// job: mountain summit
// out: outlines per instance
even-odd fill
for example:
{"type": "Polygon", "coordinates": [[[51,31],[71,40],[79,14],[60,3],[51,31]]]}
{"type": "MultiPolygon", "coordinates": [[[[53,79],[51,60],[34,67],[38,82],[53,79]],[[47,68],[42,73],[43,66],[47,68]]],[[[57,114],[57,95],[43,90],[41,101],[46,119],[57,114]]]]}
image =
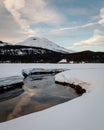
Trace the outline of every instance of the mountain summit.
{"type": "Polygon", "coordinates": [[[11,44],[1,41],[0,42],[0,47],[7,46],[5,45],[9,45],[11,44]]]}
{"type": "Polygon", "coordinates": [[[58,45],[53,42],[52,42],[45,38],[33,37],[31,37],[27,39],[22,42],[17,43],[17,45],[20,45],[34,47],[38,47],[50,50],[63,53],[71,53],[74,51],[66,49],[65,48],[58,45]]]}

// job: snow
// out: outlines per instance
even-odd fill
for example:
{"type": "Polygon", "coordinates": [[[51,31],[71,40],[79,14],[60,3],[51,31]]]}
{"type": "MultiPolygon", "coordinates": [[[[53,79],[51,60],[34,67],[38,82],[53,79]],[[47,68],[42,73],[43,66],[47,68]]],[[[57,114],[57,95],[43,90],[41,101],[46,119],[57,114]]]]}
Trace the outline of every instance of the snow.
{"type": "Polygon", "coordinates": [[[30,69],[31,68],[27,69],[23,69],[22,71],[22,75],[24,76],[27,76],[33,74],[39,74],[50,73],[50,74],[54,73],[58,73],[66,70],[64,69],[49,69],[45,68],[47,69],[38,68],[34,68],[30,69]]]}
{"type": "Polygon", "coordinates": [[[2,47],[6,45],[11,45],[8,43],[0,41],[0,47],[2,47]]]}
{"type": "MultiPolygon", "coordinates": [[[[104,130],[104,101],[103,103],[104,95],[104,79],[103,81],[104,73],[104,64],[70,64],[36,64],[32,65],[30,64],[25,66],[25,63],[24,65],[13,65],[7,64],[7,67],[11,67],[16,66],[13,68],[18,68],[21,66],[23,66],[20,68],[34,66],[35,67],[46,68],[44,67],[51,68],[56,68],[54,67],[65,68],[70,69],[70,70],[65,72],[55,76],[58,77],[62,77],[63,82],[64,81],[62,75],[63,74],[68,78],[66,79],[65,77],[65,81],[74,81],[74,83],[80,83],[85,82],[89,84],[89,88],[93,88],[87,93],[82,95],[82,96],[67,102],[45,110],[27,115],[23,117],[22,117],[6,122],[0,124],[0,130],[27,130],[54,130],[104,130]],[[65,75],[67,72],[67,76],[65,75]],[[71,76],[71,80],[69,79],[71,76]]],[[[0,70],[3,69],[1,66],[3,67],[1,64],[0,66],[0,70]]],[[[4,65],[4,69],[5,72],[6,65],[4,65]]]]}
{"type": "Polygon", "coordinates": [[[13,76],[5,78],[0,78],[0,87],[8,85],[10,85],[18,83],[23,82],[23,77],[19,76],[13,76]]]}
{"type": "Polygon", "coordinates": [[[63,60],[59,61],[59,63],[67,63],[67,60],[65,59],[61,59],[63,60]]]}
{"type": "Polygon", "coordinates": [[[41,69],[39,68],[44,69],[58,69],[56,68],[63,69],[72,69],[70,70],[75,69],[73,70],[80,69],[86,69],[84,68],[90,69],[103,68],[104,70],[104,64],[94,64],[96,65],[92,64],[51,64],[47,63],[49,64],[45,63],[47,64],[41,63],[40,64],[36,63],[20,64],[19,63],[13,64],[7,63],[5,64],[0,64],[0,78],[2,78],[12,76],[22,76],[22,73],[21,73],[23,69],[29,69],[27,70],[34,68],[41,69]]]}
{"type": "Polygon", "coordinates": [[[74,51],[66,49],[65,48],[58,45],[52,42],[45,38],[33,37],[31,37],[27,39],[22,42],[18,43],[17,44],[17,45],[21,45],[34,47],[38,47],[51,50],[58,52],[70,53],[74,52],[74,51]]]}
{"type": "Polygon", "coordinates": [[[95,69],[87,70],[89,69],[80,70],[82,69],[74,70],[70,70],[63,72],[60,73],[55,76],[55,80],[59,82],[72,84],[81,86],[83,88],[88,92],[92,90],[96,87],[98,87],[98,83],[99,83],[99,87],[104,85],[104,80],[103,82],[104,76],[104,69],[97,68],[95,69]]]}

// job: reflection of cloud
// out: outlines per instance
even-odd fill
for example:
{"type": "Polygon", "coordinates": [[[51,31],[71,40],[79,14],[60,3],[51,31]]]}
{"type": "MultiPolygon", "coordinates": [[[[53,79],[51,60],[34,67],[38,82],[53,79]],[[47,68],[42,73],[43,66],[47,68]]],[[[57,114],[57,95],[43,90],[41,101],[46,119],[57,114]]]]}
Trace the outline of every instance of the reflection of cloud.
{"type": "Polygon", "coordinates": [[[11,119],[21,116],[21,112],[23,111],[23,107],[27,105],[31,102],[31,97],[35,95],[37,95],[36,89],[35,91],[34,91],[30,89],[28,89],[22,96],[22,97],[17,104],[14,109],[12,113],[8,115],[8,120],[11,119]]]}
{"type": "Polygon", "coordinates": [[[26,105],[26,103],[27,105],[29,101],[30,103],[30,99],[27,94],[26,92],[24,95],[24,97],[21,97],[23,98],[19,101],[21,102],[18,102],[14,109],[12,113],[8,115],[8,120],[11,119],[15,118],[16,117],[20,116],[20,114],[23,108],[22,107],[26,105]]]}

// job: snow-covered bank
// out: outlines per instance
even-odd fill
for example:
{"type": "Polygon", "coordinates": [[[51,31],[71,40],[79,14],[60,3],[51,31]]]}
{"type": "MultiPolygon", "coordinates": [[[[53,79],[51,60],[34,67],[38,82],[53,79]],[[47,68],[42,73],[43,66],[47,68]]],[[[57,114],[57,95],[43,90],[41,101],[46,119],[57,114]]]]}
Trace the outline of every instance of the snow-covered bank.
{"type": "Polygon", "coordinates": [[[39,68],[41,69],[37,68],[32,68],[34,69],[24,69],[22,70],[22,74],[25,78],[26,77],[33,74],[37,75],[38,74],[47,74],[58,73],[66,70],[64,69],[49,69],[45,68],[47,69],[43,69],[39,68]]]}
{"type": "Polygon", "coordinates": [[[29,64],[0,64],[0,78],[11,76],[21,75],[22,73],[20,72],[24,69],[26,69],[31,68],[29,69],[36,68],[51,69],[58,69],[56,68],[65,69],[75,69],[73,70],[80,69],[85,69],[85,68],[89,69],[104,68],[104,64],[41,64],[35,63],[31,64],[31,63],[29,64]]]}
{"type": "Polygon", "coordinates": [[[96,68],[97,69],[89,69],[91,70],[87,69],[84,69],[80,70],[82,69],[75,70],[71,70],[65,71],[60,73],[55,76],[55,81],[62,83],[67,83],[75,85],[79,85],[80,86],[87,91],[87,92],[92,90],[96,87],[100,87],[101,85],[101,88],[104,84],[104,80],[103,82],[104,76],[104,69],[100,69],[96,68]]]}
{"type": "Polygon", "coordinates": [[[23,77],[19,76],[11,76],[13,77],[1,78],[0,79],[0,88],[2,86],[3,87],[4,86],[11,85],[19,83],[22,83],[23,81],[23,77]]]}
{"type": "MultiPolygon", "coordinates": [[[[28,130],[54,130],[103,130],[104,128],[104,104],[103,100],[104,96],[104,79],[103,81],[104,73],[104,64],[78,64],[74,65],[66,64],[62,65],[49,64],[40,64],[37,66],[41,68],[45,67],[50,67],[57,68],[55,67],[64,68],[72,69],[67,73],[69,73],[73,76],[74,81],[78,81],[78,82],[75,83],[79,83],[79,81],[89,82],[88,83],[93,91],[87,93],[80,97],[70,101],[56,106],[46,110],[32,114],[16,119],[3,123],[0,124],[0,129],[3,130],[23,130],[21,129],[28,130]],[[76,77],[77,80],[75,80],[76,77]],[[95,88],[97,89],[92,89],[95,88]]],[[[24,67],[27,67],[28,69],[29,65],[28,65],[24,67]]],[[[15,65],[18,66],[17,68],[21,67],[18,65],[15,65]]],[[[36,67],[36,64],[33,66],[36,67]]],[[[0,68],[1,70],[1,66],[0,68]]]]}

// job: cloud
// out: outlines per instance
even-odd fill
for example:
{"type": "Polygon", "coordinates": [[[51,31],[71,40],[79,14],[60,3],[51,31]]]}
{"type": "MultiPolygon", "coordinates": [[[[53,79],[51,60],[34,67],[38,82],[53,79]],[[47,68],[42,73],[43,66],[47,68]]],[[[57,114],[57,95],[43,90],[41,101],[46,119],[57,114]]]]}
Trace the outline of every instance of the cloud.
{"type": "Polygon", "coordinates": [[[75,30],[82,29],[91,29],[95,28],[98,24],[97,22],[95,23],[90,23],[79,26],[71,27],[65,28],[53,29],[49,31],[49,34],[55,37],[57,36],[58,37],[67,37],[74,38],[78,36],[80,34],[75,30]]]}
{"type": "Polygon", "coordinates": [[[102,25],[103,27],[104,25],[104,9],[103,7],[100,11],[100,18],[101,18],[98,23],[102,25]]]}
{"type": "Polygon", "coordinates": [[[87,50],[98,51],[104,51],[104,35],[102,34],[100,33],[102,32],[98,32],[100,34],[97,34],[97,31],[96,29],[95,33],[96,31],[96,34],[95,34],[91,37],[87,39],[83,40],[80,41],[73,44],[71,44],[73,45],[65,48],[79,51],[87,50]]]}
{"type": "Polygon", "coordinates": [[[16,23],[11,15],[5,8],[2,2],[4,1],[0,1],[0,40],[13,43],[17,41],[20,41],[21,37],[23,39],[25,35],[21,35],[21,30],[20,26],[16,23]]]}
{"type": "Polygon", "coordinates": [[[97,29],[94,30],[94,35],[88,39],[84,40],[74,43],[72,47],[71,48],[79,46],[95,46],[104,45],[104,32],[101,31],[97,29]]]}
{"type": "Polygon", "coordinates": [[[100,31],[102,30],[96,29],[94,31],[94,35],[104,35],[104,32],[100,31]]]}
{"type": "MultiPolygon", "coordinates": [[[[79,33],[79,31],[86,30],[90,29],[91,31],[93,28],[94,32],[94,36],[93,37],[88,39],[89,40],[84,40],[84,41],[82,40],[81,42],[77,43],[76,42],[74,46],[77,45],[81,45],[79,44],[83,45],[84,42],[84,46],[86,43],[86,45],[91,44],[92,41],[92,44],[98,44],[98,40],[99,42],[99,44],[104,44],[101,42],[103,38],[103,34],[102,33],[99,29],[101,29],[102,25],[103,25],[104,17],[104,8],[103,8],[99,10],[101,11],[100,12],[98,16],[96,16],[97,20],[96,22],[92,22],[88,23],[78,26],[70,27],[55,29],[51,30],[50,33],[51,35],[55,35],[61,37],[59,36],[63,37],[62,36],[66,37],[64,36],[71,38],[72,36],[74,37],[78,37],[79,33]]],[[[84,14],[86,12],[85,10],[84,14]]],[[[76,15],[76,10],[75,13],[76,15]]]]}
{"type": "Polygon", "coordinates": [[[17,23],[18,23],[25,34],[31,36],[29,35],[34,35],[38,34],[39,30],[40,29],[36,30],[33,30],[31,26],[31,25],[35,24],[34,25],[41,23],[51,24],[55,24],[59,22],[61,20],[59,20],[60,18],[58,14],[56,14],[58,13],[49,8],[48,7],[47,2],[46,4],[45,0],[30,0],[32,1],[26,0],[5,0],[3,1],[6,8],[11,14],[17,23]]]}
{"type": "Polygon", "coordinates": [[[67,10],[67,14],[71,15],[72,16],[85,15],[83,16],[88,15],[94,14],[93,13],[93,11],[86,8],[81,8],[75,7],[77,8],[68,8],[67,10]]]}
{"type": "Polygon", "coordinates": [[[11,14],[17,23],[20,25],[21,29],[22,29],[27,32],[29,33],[31,30],[30,25],[27,20],[22,18],[22,13],[20,12],[25,6],[25,0],[20,0],[22,1],[14,0],[16,1],[12,0],[4,0],[4,4],[6,8],[11,14]]]}
{"type": "Polygon", "coordinates": [[[25,0],[25,8],[22,9],[22,13],[24,17],[25,17],[29,20],[35,24],[43,23],[50,24],[55,24],[59,22],[60,21],[60,17],[58,13],[59,12],[57,12],[50,7],[49,8],[48,2],[47,4],[45,0],[37,0],[39,1],[35,0],[30,0],[32,1],[25,0]]]}
{"type": "MultiPolygon", "coordinates": [[[[58,31],[71,30],[83,29],[87,29],[90,28],[95,27],[95,26],[100,24],[100,25],[104,26],[104,8],[100,9],[100,14],[97,16],[93,16],[95,17],[97,17],[95,18],[99,20],[96,22],[91,22],[80,26],[70,27],[63,28],[57,29],[57,31],[60,30],[58,31]]],[[[72,14],[75,15],[78,13],[79,15],[81,10],[79,8],[77,13],[77,10],[74,10],[74,12],[71,8],[72,12],[72,14]]],[[[86,9],[84,12],[82,10],[83,13],[82,14],[86,13],[86,9]]]]}
{"type": "MultiPolygon", "coordinates": [[[[38,35],[39,36],[53,37],[54,40],[56,37],[60,39],[70,38],[67,40],[68,44],[74,41],[75,42],[78,40],[80,35],[80,39],[88,33],[88,35],[92,33],[93,30],[95,30],[93,37],[90,38],[86,40],[82,40],[81,42],[85,42],[81,45],[86,45],[88,46],[90,44],[86,44],[86,42],[96,39],[95,41],[100,40],[99,45],[101,45],[101,39],[103,36],[98,29],[101,29],[104,24],[104,8],[100,9],[99,16],[97,10],[95,11],[89,10],[89,12],[86,8],[80,7],[73,10],[74,6],[70,8],[63,5],[64,2],[62,3],[58,1],[57,2],[50,5],[51,1],[50,3],[51,0],[0,0],[0,17],[3,19],[0,19],[0,39],[6,40],[11,42],[14,41],[18,42],[19,41],[24,39],[28,36],[38,35]],[[86,17],[90,19],[93,14],[95,20],[94,20],[79,26],[77,26],[78,19],[82,17],[83,16],[77,18],[76,15],[87,15],[86,17]],[[68,25],[72,24],[73,21],[72,16],[74,16],[74,21],[76,21],[76,24],[73,24],[73,27],[68,25]],[[3,8],[1,10],[1,6],[6,6],[4,7],[5,11],[2,12],[3,8]],[[54,5],[58,2],[57,6],[54,5]],[[61,4],[59,7],[59,2],[61,4]],[[89,34],[88,30],[89,31],[91,32],[89,34]],[[60,10],[61,7],[61,12],[60,10]],[[83,30],[83,35],[82,33],[83,30]]],[[[85,22],[83,18],[82,20],[83,24],[85,22]]],[[[82,46],[80,45],[75,45],[78,46],[82,46]]],[[[94,42],[93,45],[95,45],[94,42]]]]}
{"type": "Polygon", "coordinates": [[[97,22],[95,23],[89,23],[79,26],[72,27],[62,28],[58,29],[61,31],[66,30],[73,30],[82,29],[86,29],[94,26],[98,24],[97,22]]]}
{"type": "Polygon", "coordinates": [[[86,40],[83,40],[79,42],[73,44],[73,47],[78,46],[86,46],[99,45],[104,45],[104,35],[94,35],[94,36],[86,40]]]}

